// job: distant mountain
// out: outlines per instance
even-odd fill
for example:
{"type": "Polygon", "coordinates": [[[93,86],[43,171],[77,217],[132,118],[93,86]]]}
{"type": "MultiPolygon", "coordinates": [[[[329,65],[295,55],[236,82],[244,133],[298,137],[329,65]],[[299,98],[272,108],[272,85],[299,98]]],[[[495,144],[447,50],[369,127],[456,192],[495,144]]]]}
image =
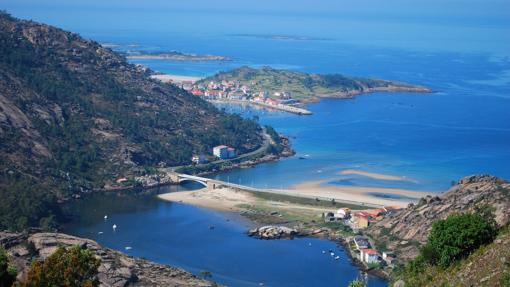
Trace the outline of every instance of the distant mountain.
{"type": "Polygon", "coordinates": [[[286,92],[290,93],[293,98],[304,101],[313,101],[320,97],[350,98],[359,94],[374,92],[430,92],[431,90],[425,87],[393,81],[352,77],[348,77],[338,74],[312,74],[287,70],[276,69],[269,67],[263,67],[259,69],[244,66],[227,72],[221,72],[213,76],[202,80],[201,83],[206,83],[211,81],[220,82],[223,80],[234,81],[250,87],[252,91],[268,91],[270,98],[276,93],[286,92]]]}
{"type": "Polygon", "coordinates": [[[93,41],[48,25],[16,19],[5,13],[0,13],[0,188],[3,197],[12,189],[26,190],[40,184],[40,193],[50,190],[55,191],[59,198],[67,197],[71,193],[100,187],[119,178],[142,172],[148,167],[163,165],[171,166],[189,163],[192,155],[201,152],[210,153],[214,145],[225,144],[235,147],[241,152],[251,151],[259,147],[262,142],[259,124],[220,111],[206,102],[175,86],[161,83],[148,77],[151,72],[142,66],[129,64],[124,57],[93,41]],[[29,182],[25,187],[18,186],[19,182],[29,182]]]}

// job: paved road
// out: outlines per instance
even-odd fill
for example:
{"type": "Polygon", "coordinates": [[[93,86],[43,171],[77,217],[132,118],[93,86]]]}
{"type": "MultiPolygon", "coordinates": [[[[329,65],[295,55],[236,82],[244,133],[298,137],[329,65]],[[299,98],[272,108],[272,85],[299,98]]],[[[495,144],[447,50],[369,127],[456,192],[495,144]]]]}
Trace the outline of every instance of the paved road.
{"type": "MultiPolygon", "coordinates": [[[[256,155],[264,153],[266,151],[270,144],[274,144],[274,142],[269,134],[268,135],[264,127],[263,130],[262,135],[264,139],[262,146],[257,149],[251,152],[245,153],[240,155],[235,158],[231,159],[227,159],[223,160],[221,159],[207,163],[207,164],[196,165],[197,167],[204,166],[208,164],[218,164],[231,161],[238,160],[256,155]]],[[[188,166],[190,165],[184,165],[182,166],[177,166],[165,168],[162,170],[167,171],[174,171],[177,169],[188,166]]]]}

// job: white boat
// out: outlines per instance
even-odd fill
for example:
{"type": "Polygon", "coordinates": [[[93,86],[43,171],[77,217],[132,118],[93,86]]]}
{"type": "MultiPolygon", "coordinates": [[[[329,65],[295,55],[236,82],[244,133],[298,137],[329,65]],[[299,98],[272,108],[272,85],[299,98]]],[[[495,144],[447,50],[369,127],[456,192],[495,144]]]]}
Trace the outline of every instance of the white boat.
{"type": "Polygon", "coordinates": [[[104,233],[101,231],[97,233],[100,235],[104,233]]]}
{"type": "Polygon", "coordinates": [[[116,231],[117,226],[115,223],[112,227],[114,231],[115,229],[116,231]]]}
{"type": "Polygon", "coordinates": [[[108,218],[107,214],[106,216],[105,214],[104,219],[107,220],[108,218]]]}
{"type": "Polygon", "coordinates": [[[126,245],[125,250],[130,250],[133,248],[129,246],[127,246],[126,245]]]}
{"type": "Polygon", "coordinates": [[[337,256],[333,259],[338,260],[341,258],[338,256],[337,256]]]}

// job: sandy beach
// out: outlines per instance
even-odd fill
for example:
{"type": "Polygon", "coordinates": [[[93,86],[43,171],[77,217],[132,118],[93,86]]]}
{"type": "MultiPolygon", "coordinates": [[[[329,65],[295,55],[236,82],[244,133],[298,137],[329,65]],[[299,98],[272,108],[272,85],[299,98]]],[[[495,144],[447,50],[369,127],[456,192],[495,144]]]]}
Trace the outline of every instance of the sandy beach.
{"type": "MultiPolygon", "coordinates": [[[[343,186],[332,186],[324,185],[324,181],[310,181],[295,185],[287,189],[282,190],[278,189],[268,189],[259,191],[262,193],[297,197],[306,199],[335,200],[339,205],[345,204],[371,207],[382,206],[405,207],[412,201],[416,201],[420,198],[434,193],[402,189],[375,187],[343,186]],[[388,195],[392,195],[395,198],[389,198],[388,195]]],[[[158,195],[161,199],[176,202],[180,202],[194,205],[206,208],[227,211],[239,211],[244,210],[247,206],[262,205],[265,207],[272,207],[280,209],[320,212],[332,209],[326,207],[314,206],[288,202],[284,201],[274,201],[260,198],[249,192],[241,191],[230,188],[225,187],[216,189],[208,188],[204,188],[199,190],[176,192],[158,195]]]]}
{"type": "Polygon", "coordinates": [[[371,178],[380,180],[401,181],[411,181],[411,180],[405,177],[401,176],[392,175],[376,173],[361,171],[362,170],[347,169],[343,170],[338,173],[340,175],[359,175],[371,178]]]}
{"type": "Polygon", "coordinates": [[[404,198],[399,199],[398,197],[409,197],[418,200],[418,199],[434,193],[428,192],[394,188],[372,187],[350,186],[336,186],[324,185],[325,181],[310,181],[292,186],[289,190],[297,195],[312,196],[316,196],[332,198],[340,202],[346,200],[369,204],[389,206],[393,206],[406,207],[411,200],[404,198]],[[397,198],[383,198],[388,195],[392,195],[397,198]],[[380,196],[376,196],[373,194],[380,194],[380,196]]]}
{"type": "Polygon", "coordinates": [[[151,78],[159,80],[166,83],[171,82],[175,83],[176,82],[180,83],[188,81],[193,83],[202,79],[201,77],[185,76],[178,75],[164,74],[159,74],[155,75],[151,75],[151,78]]]}

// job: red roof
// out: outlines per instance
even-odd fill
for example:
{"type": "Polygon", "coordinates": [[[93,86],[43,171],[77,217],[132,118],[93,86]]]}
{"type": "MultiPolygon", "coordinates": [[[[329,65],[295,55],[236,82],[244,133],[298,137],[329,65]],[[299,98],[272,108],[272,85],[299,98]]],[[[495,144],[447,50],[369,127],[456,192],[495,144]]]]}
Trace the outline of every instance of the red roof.
{"type": "Polygon", "coordinates": [[[366,218],[368,219],[371,215],[367,213],[363,212],[358,212],[354,214],[354,217],[361,217],[366,218]]]}
{"type": "Polygon", "coordinates": [[[200,96],[203,95],[203,92],[199,90],[195,89],[194,89],[190,91],[192,92],[191,93],[196,96],[200,96]]]}
{"type": "Polygon", "coordinates": [[[378,254],[377,250],[371,249],[362,249],[362,252],[366,254],[376,255],[378,254]]]}

